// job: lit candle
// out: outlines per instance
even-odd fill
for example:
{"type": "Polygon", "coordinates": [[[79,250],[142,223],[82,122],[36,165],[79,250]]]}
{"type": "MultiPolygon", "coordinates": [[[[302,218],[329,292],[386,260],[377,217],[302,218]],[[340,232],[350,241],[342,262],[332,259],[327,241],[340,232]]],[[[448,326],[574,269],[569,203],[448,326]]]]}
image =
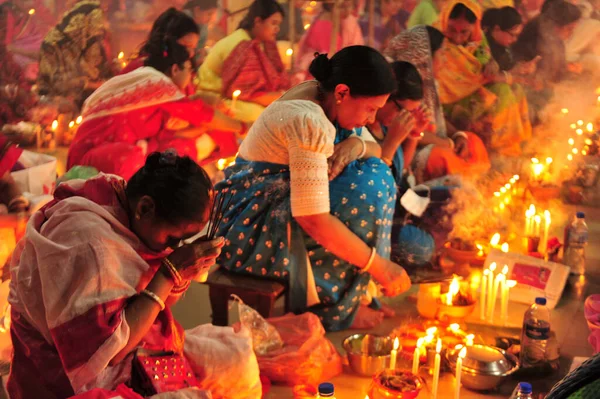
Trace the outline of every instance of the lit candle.
{"type": "Polygon", "coordinates": [[[396,367],[397,353],[399,346],[399,339],[396,337],[394,341],[393,350],[391,351],[390,364],[390,369],[394,370],[396,367]]]}
{"type": "Polygon", "coordinates": [[[578,120],[577,123],[578,126],[583,126],[584,124],[583,120],[578,120]]]}
{"type": "Polygon", "coordinates": [[[32,10],[31,8],[28,12],[29,15],[34,15],[36,11],[33,7],[32,10]]]}
{"type": "Polygon", "coordinates": [[[286,55],[289,57],[291,57],[293,54],[293,50],[292,48],[288,48],[286,51],[286,55]]]}
{"type": "Polygon", "coordinates": [[[456,334],[460,332],[460,324],[456,323],[452,323],[454,324],[449,324],[451,325],[447,328],[453,333],[456,334]]]}
{"type": "Polygon", "coordinates": [[[490,241],[490,244],[492,248],[496,248],[499,245],[501,236],[500,237],[500,233],[495,233],[492,237],[490,241]]]}
{"type": "Polygon", "coordinates": [[[507,307],[508,299],[507,295],[508,293],[506,289],[506,282],[508,270],[508,266],[506,265],[505,265],[502,271],[502,273],[504,277],[501,282],[500,288],[501,292],[501,319],[504,323],[506,319],[507,311],[507,307]]]}
{"type": "Polygon", "coordinates": [[[412,372],[414,375],[418,375],[419,368],[420,362],[421,348],[424,342],[424,338],[419,338],[416,345],[413,356],[413,359],[412,372]]]}
{"type": "Polygon", "coordinates": [[[569,112],[570,111],[566,108],[564,108],[561,110],[562,114],[568,114],[569,112]]]}
{"type": "Polygon", "coordinates": [[[505,243],[502,244],[501,249],[502,252],[507,253],[509,252],[509,244],[505,242],[505,243]]]}
{"type": "Polygon", "coordinates": [[[489,318],[491,314],[492,308],[492,296],[494,280],[494,271],[496,270],[497,266],[495,262],[494,262],[490,264],[489,270],[488,283],[487,304],[487,316],[489,320],[489,318]]]}
{"type": "Polygon", "coordinates": [[[56,131],[56,130],[58,127],[58,120],[54,120],[51,125],[52,131],[56,131]]]}
{"type": "Polygon", "coordinates": [[[573,138],[569,138],[568,140],[568,144],[572,146],[576,143],[575,142],[573,138]]]}
{"type": "Polygon", "coordinates": [[[454,296],[458,294],[460,290],[460,284],[457,278],[455,277],[454,277],[450,285],[449,290],[446,296],[446,305],[451,306],[453,302],[452,301],[454,296]]]}
{"type": "Polygon", "coordinates": [[[235,109],[235,104],[236,106],[237,99],[241,94],[241,90],[235,90],[232,94],[232,104],[231,108],[234,109],[235,109]]]}
{"type": "Polygon", "coordinates": [[[75,121],[70,121],[68,125],[68,126],[71,130],[74,126],[75,124],[75,121]]]}
{"type": "Polygon", "coordinates": [[[459,399],[460,395],[461,384],[462,364],[465,357],[467,348],[463,347],[460,351],[457,358],[456,369],[456,374],[455,379],[456,377],[455,399],[459,399]]]}
{"type": "Polygon", "coordinates": [[[482,282],[480,292],[480,319],[483,320],[485,319],[486,299],[487,288],[488,282],[488,277],[490,272],[487,268],[483,272],[482,282]]]}
{"type": "Polygon", "coordinates": [[[433,399],[437,399],[437,395],[439,382],[440,371],[441,361],[441,354],[440,354],[442,346],[442,341],[438,338],[436,346],[436,352],[434,366],[433,384],[432,389],[432,395],[433,399]]]}
{"type": "Polygon", "coordinates": [[[78,125],[82,123],[83,120],[81,115],[76,118],[76,122],[78,125]]]}
{"type": "Polygon", "coordinates": [[[545,221],[544,226],[544,232],[542,240],[542,246],[545,257],[547,260],[548,254],[548,250],[547,246],[549,237],[549,230],[551,223],[551,215],[549,211],[545,209],[544,213],[544,217],[545,221]]]}
{"type": "Polygon", "coordinates": [[[473,346],[474,344],[474,338],[475,338],[474,334],[468,334],[465,338],[466,342],[466,346],[473,346]]]}
{"type": "Polygon", "coordinates": [[[577,135],[581,135],[583,134],[583,130],[581,129],[576,129],[576,133],[577,135]]]}
{"type": "Polygon", "coordinates": [[[124,59],[125,54],[124,53],[122,50],[120,53],[119,51],[118,58],[120,60],[124,59]]]}
{"type": "Polygon", "coordinates": [[[517,282],[516,280],[507,280],[504,285],[503,299],[502,306],[502,321],[505,326],[507,323],[508,315],[508,311],[509,293],[510,289],[516,286],[517,282]]]}
{"type": "Polygon", "coordinates": [[[592,133],[594,131],[594,127],[593,123],[588,123],[586,127],[588,131],[588,132],[592,133]]]}
{"type": "Polygon", "coordinates": [[[496,304],[498,297],[499,290],[501,296],[503,286],[503,282],[506,278],[505,276],[509,268],[505,265],[501,273],[500,273],[495,277],[493,290],[491,300],[491,311],[489,321],[493,322],[496,304]]]}
{"type": "Polygon", "coordinates": [[[534,225],[534,237],[539,237],[540,235],[541,216],[539,215],[535,215],[534,220],[535,224],[534,225]]]}

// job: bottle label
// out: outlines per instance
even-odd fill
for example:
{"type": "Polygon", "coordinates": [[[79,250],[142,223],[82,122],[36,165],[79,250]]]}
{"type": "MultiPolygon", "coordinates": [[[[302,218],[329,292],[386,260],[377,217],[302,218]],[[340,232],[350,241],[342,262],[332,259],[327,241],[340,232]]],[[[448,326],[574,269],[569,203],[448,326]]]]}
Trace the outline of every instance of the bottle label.
{"type": "Polygon", "coordinates": [[[569,240],[571,244],[578,244],[582,245],[587,243],[588,241],[588,232],[586,231],[581,231],[579,232],[575,231],[571,231],[569,236],[569,240]]]}
{"type": "Polygon", "coordinates": [[[550,335],[550,327],[548,323],[543,323],[547,325],[543,325],[539,326],[528,324],[525,325],[525,333],[527,337],[533,340],[548,340],[550,335]]]}

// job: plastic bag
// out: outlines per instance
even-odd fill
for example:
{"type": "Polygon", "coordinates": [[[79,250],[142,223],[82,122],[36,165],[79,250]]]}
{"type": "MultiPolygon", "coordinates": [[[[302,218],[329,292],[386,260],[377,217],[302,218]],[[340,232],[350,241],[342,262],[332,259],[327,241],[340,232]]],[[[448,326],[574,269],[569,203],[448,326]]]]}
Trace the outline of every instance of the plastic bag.
{"type": "Polygon", "coordinates": [[[240,322],[252,335],[253,346],[255,353],[259,356],[267,354],[273,351],[280,349],[285,345],[276,328],[269,324],[265,320],[257,311],[245,304],[243,302],[240,298],[235,295],[232,295],[232,299],[237,303],[240,322]]]}
{"type": "Polygon", "coordinates": [[[342,372],[342,359],[333,345],[325,336],[325,331],[318,317],[312,313],[305,313],[301,315],[288,314],[282,317],[267,319],[267,322],[277,329],[285,345],[280,349],[272,351],[267,354],[258,356],[258,362],[261,373],[275,383],[282,383],[287,385],[316,384],[328,380],[342,372]]]}
{"type": "Polygon", "coordinates": [[[88,166],[73,166],[70,170],[58,179],[57,184],[71,180],[77,179],[81,179],[86,180],[95,176],[99,174],[99,172],[96,168],[88,166]]]}
{"type": "Polygon", "coordinates": [[[260,399],[262,394],[262,387],[257,359],[252,347],[251,333],[243,327],[237,334],[231,327],[219,327],[211,325],[202,325],[185,332],[184,353],[200,382],[200,388],[211,391],[213,399],[260,399]]]}

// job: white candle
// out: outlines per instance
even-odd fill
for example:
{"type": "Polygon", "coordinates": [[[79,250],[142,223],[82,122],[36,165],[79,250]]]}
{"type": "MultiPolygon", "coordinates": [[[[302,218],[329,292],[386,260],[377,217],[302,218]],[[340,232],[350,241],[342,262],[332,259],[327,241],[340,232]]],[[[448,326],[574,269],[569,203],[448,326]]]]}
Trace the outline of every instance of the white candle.
{"type": "Polygon", "coordinates": [[[545,209],[544,214],[545,221],[544,226],[544,232],[542,240],[542,244],[543,252],[545,259],[548,259],[548,248],[549,230],[551,223],[551,215],[549,211],[545,209]]]}
{"type": "Polygon", "coordinates": [[[499,245],[501,236],[500,235],[499,233],[495,233],[492,237],[490,241],[490,244],[492,248],[496,248],[499,245]]]}
{"type": "Polygon", "coordinates": [[[436,346],[436,352],[434,366],[433,384],[432,389],[432,395],[433,399],[437,399],[437,395],[439,382],[440,371],[441,361],[441,354],[440,354],[442,346],[442,341],[438,338],[436,346]]]}
{"type": "Polygon", "coordinates": [[[517,282],[516,280],[506,280],[504,286],[503,296],[502,301],[502,321],[505,326],[507,324],[508,316],[508,311],[509,293],[510,289],[516,286],[517,282]]]}
{"type": "Polygon", "coordinates": [[[540,233],[541,217],[540,215],[535,215],[534,220],[534,237],[540,237],[540,233]]]}
{"type": "Polygon", "coordinates": [[[505,242],[505,243],[502,244],[501,249],[502,252],[507,253],[509,252],[509,244],[505,242]]]}
{"type": "Polygon", "coordinates": [[[490,272],[487,268],[483,272],[482,282],[480,288],[480,318],[481,320],[485,320],[486,307],[486,295],[488,287],[488,277],[490,272]]]}
{"type": "Polygon", "coordinates": [[[472,346],[474,345],[474,341],[475,335],[473,334],[468,334],[465,338],[466,345],[467,347],[472,346]]]}
{"type": "Polygon", "coordinates": [[[494,279],[494,271],[496,270],[497,266],[495,262],[494,262],[490,264],[489,270],[488,283],[487,304],[487,317],[489,320],[492,310],[492,298],[494,279]]]}
{"type": "MultiPolygon", "coordinates": [[[[496,303],[498,296],[498,291],[502,289],[503,285],[503,281],[505,280],[505,275],[504,273],[500,273],[495,277],[493,290],[491,298],[491,310],[489,318],[489,323],[493,323],[494,316],[496,303]]],[[[504,267],[507,268],[507,266],[504,267]]]]}
{"type": "Polygon", "coordinates": [[[399,346],[399,339],[396,337],[394,341],[394,344],[392,352],[391,350],[390,365],[390,369],[392,369],[392,370],[396,368],[397,353],[399,346]]]}
{"type": "Polygon", "coordinates": [[[235,90],[232,94],[232,104],[231,106],[232,110],[235,110],[236,103],[238,98],[241,94],[241,90],[235,90]]]}
{"type": "Polygon", "coordinates": [[[466,350],[468,349],[464,346],[460,351],[457,358],[456,369],[456,374],[455,379],[456,377],[455,399],[459,399],[460,395],[461,384],[462,364],[463,360],[466,355],[466,350]]]}
{"type": "Polygon", "coordinates": [[[413,359],[412,372],[414,375],[418,375],[420,363],[421,347],[423,344],[424,340],[423,338],[419,338],[416,345],[413,356],[413,359]]]}

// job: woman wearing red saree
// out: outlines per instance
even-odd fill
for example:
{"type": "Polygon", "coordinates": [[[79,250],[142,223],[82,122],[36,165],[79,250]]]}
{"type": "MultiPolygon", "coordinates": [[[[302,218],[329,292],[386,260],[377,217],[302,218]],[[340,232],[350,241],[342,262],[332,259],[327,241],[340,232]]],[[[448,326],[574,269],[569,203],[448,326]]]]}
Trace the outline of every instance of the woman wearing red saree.
{"type": "MultiPolygon", "coordinates": [[[[201,351],[193,343],[210,337],[203,325],[184,333],[169,309],[187,290],[191,281],[213,265],[223,246],[223,238],[207,240],[203,238],[179,247],[180,242],[191,238],[204,228],[208,220],[213,189],[206,172],[189,158],[167,152],[150,154],[146,163],[127,183],[118,177],[101,174],[89,180],[75,180],[63,183],[55,191],[54,200],[32,216],[24,237],[16,249],[11,266],[11,334],[14,350],[8,386],[11,398],[66,398],[96,388],[115,390],[120,384],[131,381],[134,352],[138,349],[174,352],[188,361],[190,375],[196,375],[198,388],[210,390],[216,398],[230,397],[226,392],[245,392],[236,398],[259,399],[261,391],[257,361],[251,349],[251,338],[247,332],[234,333],[230,327],[219,328],[220,336],[214,335],[212,345],[228,347],[228,357],[216,356],[219,351],[201,351]],[[253,378],[223,378],[223,368],[235,369],[241,367],[253,378]]],[[[178,390],[183,385],[165,389],[178,390]]]]}
{"type": "Polygon", "coordinates": [[[156,43],[146,61],[146,66],[109,80],[86,101],[82,115],[83,121],[69,150],[67,168],[77,165],[91,166],[102,172],[116,174],[127,179],[145,163],[146,153],[174,148],[181,154],[197,160],[196,138],[204,134],[202,127],[212,130],[207,134],[215,136],[214,141],[222,144],[221,151],[227,146],[232,157],[238,149],[233,134],[231,143],[224,142],[220,131],[237,132],[243,133],[246,129],[245,124],[234,120],[209,107],[199,100],[189,100],[182,91],[190,83],[192,68],[188,50],[173,40],[156,43]]]}

